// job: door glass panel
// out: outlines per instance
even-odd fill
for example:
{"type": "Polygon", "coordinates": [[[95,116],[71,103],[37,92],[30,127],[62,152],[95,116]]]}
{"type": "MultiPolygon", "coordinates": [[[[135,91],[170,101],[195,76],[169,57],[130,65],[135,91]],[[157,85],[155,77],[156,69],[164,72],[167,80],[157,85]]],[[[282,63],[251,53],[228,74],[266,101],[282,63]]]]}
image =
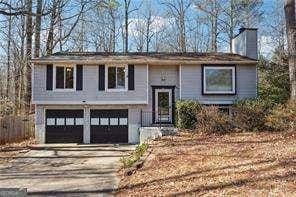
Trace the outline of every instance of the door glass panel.
{"type": "Polygon", "coordinates": [[[170,110],[169,101],[169,92],[159,92],[158,95],[158,116],[160,120],[158,121],[170,121],[170,115],[169,108],[170,110]]]}
{"type": "Polygon", "coordinates": [[[66,125],[74,125],[74,118],[66,118],[66,125]]]}
{"type": "Polygon", "coordinates": [[[65,125],[65,118],[57,118],[56,121],[56,125],[65,125]]]}
{"type": "Polygon", "coordinates": [[[91,125],[100,125],[99,118],[91,118],[91,125]]]}
{"type": "Polygon", "coordinates": [[[75,118],[75,124],[78,125],[83,125],[84,123],[84,119],[82,118],[75,118]]]}
{"type": "Polygon", "coordinates": [[[46,123],[47,121],[47,125],[55,125],[55,118],[47,118],[46,123]]]}
{"type": "Polygon", "coordinates": [[[110,125],[118,125],[118,118],[110,118],[110,125]]]}
{"type": "Polygon", "coordinates": [[[109,125],[109,119],[107,118],[100,118],[100,125],[109,125]]]}
{"type": "Polygon", "coordinates": [[[128,121],[127,118],[119,118],[119,125],[127,125],[128,121]]]}

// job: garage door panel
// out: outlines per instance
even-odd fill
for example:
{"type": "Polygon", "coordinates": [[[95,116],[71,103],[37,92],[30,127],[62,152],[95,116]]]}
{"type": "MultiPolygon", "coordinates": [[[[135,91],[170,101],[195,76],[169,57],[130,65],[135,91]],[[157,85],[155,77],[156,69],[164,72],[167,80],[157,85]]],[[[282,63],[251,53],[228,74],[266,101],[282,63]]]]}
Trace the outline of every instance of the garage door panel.
{"type": "Polygon", "coordinates": [[[125,110],[119,109],[121,110],[91,110],[91,143],[127,143],[128,141],[128,110],[124,109],[125,110]]]}
{"type": "Polygon", "coordinates": [[[83,124],[81,124],[81,121],[79,122],[83,117],[83,110],[46,110],[46,143],[82,143],[83,141],[83,124]]]}
{"type": "Polygon", "coordinates": [[[107,143],[110,139],[109,140],[110,136],[110,133],[108,131],[108,126],[91,126],[91,143],[107,143]]]}
{"type": "Polygon", "coordinates": [[[84,114],[84,111],[82,110],[46,110],[46,117],[51,118],[51,117],[56,118],[58,117],[63,118],[70,117],[75,118],[75,117],[79,118],[83,118],[84,114]]]}

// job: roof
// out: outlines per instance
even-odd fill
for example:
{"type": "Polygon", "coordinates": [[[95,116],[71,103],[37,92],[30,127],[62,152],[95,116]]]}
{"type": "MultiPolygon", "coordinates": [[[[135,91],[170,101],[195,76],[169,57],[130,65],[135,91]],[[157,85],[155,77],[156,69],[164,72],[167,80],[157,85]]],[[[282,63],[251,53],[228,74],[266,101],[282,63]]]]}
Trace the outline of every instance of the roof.
{"type": "Polygon", "coordinates": [[[228,53],[196,53],[192,52],[182,53],[171,53],[157,52],[141,53],[137,52],[121,53],[117,52],[113,53],[99,52],[59,52],[52,55],[33,59],[32,62],[41,64],[56,63],[77,63],[88,64],[110,64],[114,63],[137,64],[153,64],[157,65],[180,64],[227,64],[231,63],[236,64],[252,64],[257,63],[257,60],[236,54],[228,53]]]}

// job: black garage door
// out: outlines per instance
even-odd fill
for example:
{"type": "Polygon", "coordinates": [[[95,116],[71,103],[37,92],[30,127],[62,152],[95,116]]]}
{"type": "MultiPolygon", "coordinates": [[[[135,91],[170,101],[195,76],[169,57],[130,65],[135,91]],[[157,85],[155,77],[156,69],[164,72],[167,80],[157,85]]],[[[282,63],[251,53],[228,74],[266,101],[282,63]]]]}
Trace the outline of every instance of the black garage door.
{"type": "Polygon", "coordinates": [[[121,110],[91,110],[91,143],[127,143],[128,141],[128,110],[124,110],[120,109],[121,110]]]}
{"type": "Polygon", "coordinates": [[[83,141],[83,124],[84,120],[83,117],[84,115],[83,110],[46,110],[46,143],[82,143],[83,141]]]}

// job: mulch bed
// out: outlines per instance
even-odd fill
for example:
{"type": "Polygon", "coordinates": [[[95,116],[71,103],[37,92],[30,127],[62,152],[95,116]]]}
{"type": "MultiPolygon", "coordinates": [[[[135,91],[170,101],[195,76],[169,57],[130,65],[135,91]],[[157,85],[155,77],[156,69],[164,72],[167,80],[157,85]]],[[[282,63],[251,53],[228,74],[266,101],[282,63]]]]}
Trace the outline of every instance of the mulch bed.
{"type": "Polygon", "coordinates": [[[153,151],[148,158],[143,167],[131,176],[126,176],[120,174],[122,177],[117,195],[122,196],[155,196],[182,195],[229,196],[296,196],[296,132],[267,133],[235,133],[221,136],[217,135],[212,135],[194,134],[187,132],[182,132],[175,136],[167,136],[154,141],[150,145],[153,151]]]}

